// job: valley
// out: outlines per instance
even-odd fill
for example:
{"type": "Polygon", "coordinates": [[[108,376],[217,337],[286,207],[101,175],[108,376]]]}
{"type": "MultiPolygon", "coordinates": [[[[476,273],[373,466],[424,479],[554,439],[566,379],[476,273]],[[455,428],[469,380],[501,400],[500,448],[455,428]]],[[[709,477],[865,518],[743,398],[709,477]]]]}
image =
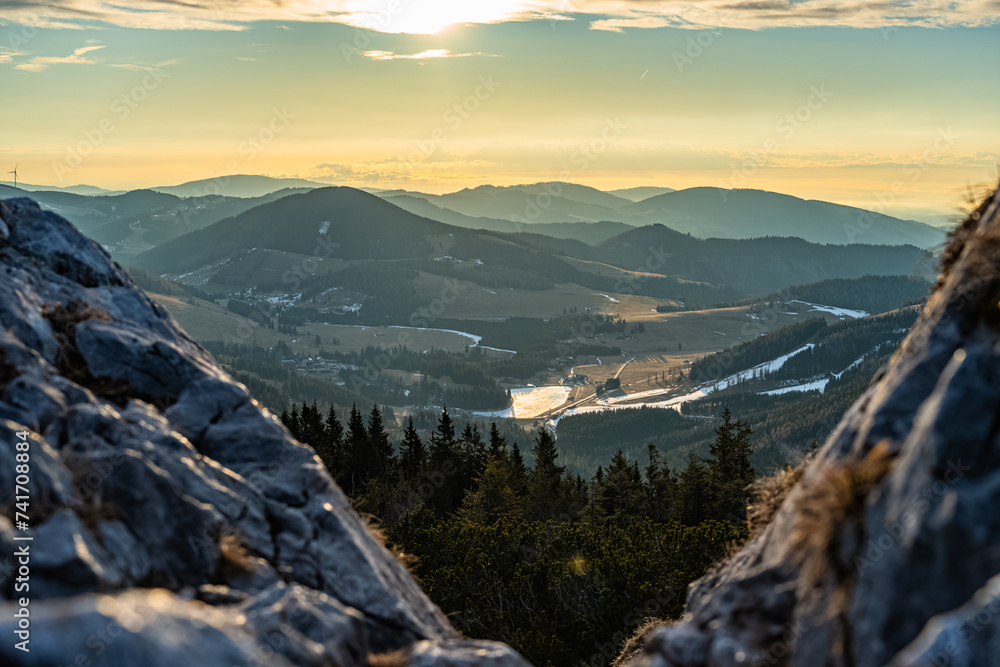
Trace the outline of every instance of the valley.
{"type": "Polygon", "coordinates": [[[1000,0],[683,2],[373,0],[205,2],[0,1],[3,108],[0,179],[0,585],[1,667],[1000,667],[1000,257],[995,67],[1000,55],[1000,0]]]}
{"type": "MultiPolygon", "coordinates": [[[[387,424],[397,434],[409,415],[424,423],[443,406],[478,423],[500,422],[517,434],[547,427],[573,468],[589,474],[605,454],[574,442],[576,420],[620,420],[647,409],[683,416],[656,435],[667,461],[679,468],[688,452],[703,450],[702,432],[730,401],[746,404],[746,417],[781,405],[794,412],[818,396],[835,395],[858,364],[870,373],[898,336],[866,333],[861,323],[919,301],[928,291],[934,258],[924,248],[940,237],[913,223],[873,216],[868,243],[896,238],[893,245],[848,245],[835,238],[855,209],[755,191],[640,189],[616,194],[567,183],[472,188],[446,195],[330,187],[304,182],[235,177],[223,188],[204,182],[125,193],[34,192],[44,206],[67,215],[109,249],[153,298],[276,413],[305,402],[321,406],[382,405],[392,417],[387,424]],[[802,365],[802,354],[827,349],[815,338],[826,329],[850,328],[854,357],[802,365]],[[769,356],[746,363],[706,366],[706,361],[749,346],[768,348],[769,356]],[[761,230],[759,239],[693,224],[696,219],[731,220],[735,212],[748,228],[761,230]],[[780,227],[762,227],[762,218],[796,220],[797,239],[780,227]],[[519,221],[519,210],[542,205],[530,222],[519,221]],[[807,327],[808,337],[788,333],[807,327]]],[[[760,465],[778,465],[780,458],[764,442],[757,450],[760,465]]],[[[628,445],[631,428],[618,427],[628,455],[640,453],[628,445]]],[[[801,452],[809,445],[802,437],[781,446],[801,452]]],[[[806,431],[812,418],[803,410],[801,420],[806,431]]]]}

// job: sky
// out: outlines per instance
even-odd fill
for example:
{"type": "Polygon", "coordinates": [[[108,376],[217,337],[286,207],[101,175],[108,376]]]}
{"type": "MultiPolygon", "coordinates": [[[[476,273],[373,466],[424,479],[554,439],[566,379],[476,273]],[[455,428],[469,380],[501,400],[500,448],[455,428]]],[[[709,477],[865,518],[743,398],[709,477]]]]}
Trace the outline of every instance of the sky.
{"type": "Polygon", "coordinates": [[[998,177],[1000,87],[994,84],[1000,57],[1000,0],[919,0],[862,2],[854,0],[595,0],[325,0],[0,1],[0,172],[15,168],[22,182],[63,186],[84,183],[115,190],[171,184],[238,173],[305,178],[342,185],[448,192],[489,182],[498,186],[560,179],[610,189],[637,186],[758,188],[859,206],[917,220],[956,213],[998,177]]]}

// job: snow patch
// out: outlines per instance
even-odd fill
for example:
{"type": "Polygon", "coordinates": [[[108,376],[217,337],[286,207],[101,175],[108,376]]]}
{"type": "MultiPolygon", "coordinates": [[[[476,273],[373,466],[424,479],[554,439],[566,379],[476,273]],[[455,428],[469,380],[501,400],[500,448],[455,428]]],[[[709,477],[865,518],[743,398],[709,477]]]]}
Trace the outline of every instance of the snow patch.
{"type": "Polygon", "coordinates": [[[817,311],[826,312],[842,318],[847,317],[858,319],[870,316],[866,311],[854,310],[822,305],[796,300],[792,300],[791,303],[799,303],[811,307],[813,311],[817,311]]]}
{"type": "Polygon", "coordinates": [[[794,392],[804,392],[817,390],[823,393],[827,384],[830,382],[829,377],[806,384],[786,387],[760,393],[763,395],[779,395],[794,392]]]}

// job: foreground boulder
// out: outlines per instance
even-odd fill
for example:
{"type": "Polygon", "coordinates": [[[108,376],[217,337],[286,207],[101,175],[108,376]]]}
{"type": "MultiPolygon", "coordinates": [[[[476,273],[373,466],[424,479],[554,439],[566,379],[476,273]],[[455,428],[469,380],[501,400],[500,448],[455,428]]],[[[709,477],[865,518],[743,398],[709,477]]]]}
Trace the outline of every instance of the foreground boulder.
{"type": "Polygon", "coordinates": [[[683,623],[662,627],[647,636],[644,653],[633,663],[646,666],[725,667],[743,665],[874,667],[969,666],[1000,665],[1000,348],[1000,195],[993,195],[956,231],[944,256],[938,285],[912,330],[876,383],[848,412],[781,505],[772,522],[722,567],[691,586],[683,623]]]}
{"type": "Polygon", "coordinates": [[[0,637],[0,664],[189,667],[200,665],[356,666],[392,653],[396,664],[520,666],[525,662],[504,644],[463,641],[392,554],[369,532],[311,449],[297,442],[156,305],[144,295],[98,245],[81,236],[69,223],[27,199],[0,200],[0,637]]]}

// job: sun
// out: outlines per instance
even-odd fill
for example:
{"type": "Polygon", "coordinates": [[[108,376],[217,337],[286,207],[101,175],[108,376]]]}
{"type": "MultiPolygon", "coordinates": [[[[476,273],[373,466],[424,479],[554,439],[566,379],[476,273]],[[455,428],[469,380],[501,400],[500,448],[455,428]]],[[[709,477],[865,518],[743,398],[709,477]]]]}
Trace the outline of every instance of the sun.
{"type": "Polygon", "coordinates": [[[387,33],[436,34],[453,25],[465,23],[490,23],[515,19],[519,16],[531,14],[531,3],[513,0],[361,0],[349,4],[345,14],[340,16],[340,20],[357,27],[387,33]]]}

